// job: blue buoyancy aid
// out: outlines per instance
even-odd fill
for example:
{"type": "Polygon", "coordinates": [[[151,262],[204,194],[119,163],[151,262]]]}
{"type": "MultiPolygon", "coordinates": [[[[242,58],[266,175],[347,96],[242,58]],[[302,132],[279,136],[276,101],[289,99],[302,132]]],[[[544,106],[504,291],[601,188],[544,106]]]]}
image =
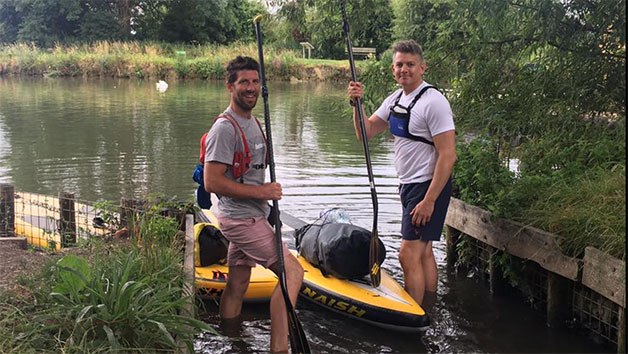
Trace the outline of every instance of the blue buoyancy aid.
{"type": "Polygon", "coordinates": [[[419,93],[414,98],[408,107],[405,107],[399,104],[400,99],[403,93],[403,90],[396,99],[391,109],[389,120],[390,130],[392,134],[398,137],[407,138],[415,141],[419,141],[434,146],[434,143],[426,138],[419,136],[412,135],[409,131],[409,127],[411,112],[412,109],[416,103],[427,90],[432,88],[437,90],[436,87],[428,85],[421,89],[419,93]]]}

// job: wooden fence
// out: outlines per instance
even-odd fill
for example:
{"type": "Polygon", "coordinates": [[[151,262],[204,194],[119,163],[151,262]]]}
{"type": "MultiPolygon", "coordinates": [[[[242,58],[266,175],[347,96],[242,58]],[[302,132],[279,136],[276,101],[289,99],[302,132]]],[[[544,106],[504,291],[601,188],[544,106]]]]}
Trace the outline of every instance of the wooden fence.
{"type": "MultiPolygon", "coordinates": [[[[568,316],[578,315],[577,311],[587,311],[586,316],[598,316],[597,320],[608,327],[617,330],[616,337],[606,338],[617,344],[617,352],[625,352],[626,342],[626,326],[625,322],[626,308],[625,286],[626,288],[625,262],[610,256],[593,247],[587,247],[583,258],[579,259],[564,255],[559,248],[560,237],[542,230],[515,222],[494,217],[490,212],[464,202],[456,198],[452,198],[446,220],[447,260],[449,265],[453,265],[458,258],[456,246],[460,241],[462,233],[485,244],[493,251],[500,251],[537,264],[547,272],[546,283],[546,312],[548,326],[559,326],[565,323],[568,316]],[[616,313],[604,316],[597,314],[604,311],[590,311],[592,304],[582,306],[581,301],[565,301],[566,296],[581,299],[574,285],[585,287],[616,305],[616,313]]],[[[503,277],[493,262],[488,261],[489,285],[493,290],[502,286],[503,277]]],[[[593,298],[591,295],[583,298],[593,298]]]]}

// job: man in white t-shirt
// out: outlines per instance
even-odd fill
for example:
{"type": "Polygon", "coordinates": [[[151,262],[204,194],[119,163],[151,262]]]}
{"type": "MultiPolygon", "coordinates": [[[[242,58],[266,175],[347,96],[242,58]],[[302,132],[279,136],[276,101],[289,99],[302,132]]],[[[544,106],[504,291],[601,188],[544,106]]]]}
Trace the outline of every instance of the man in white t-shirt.
{"type": "MultiPolygon", "coordinates": [[[[395,79],[402,87],[387,97],[377,111],[364,122],[367,140],[389,129],[394,136],[395,165],[400,181],[400,195],[403,208],[402,225],[402,239],[399,260],[404,272],[404,281],[406,290],[419,304],[423,304],[424,296],[428,293],[435,297],[437,285],[437,268],[432,249],[432,241],[440,240],[451,193],[451,172],[456,159],[455,144],[455,130],[451,108],[447,99],[435,88],[422,80],[426,67],[421,47],[413,40],[397,41],[392,47],[393,55],[392,71],[395,79]]],[[[350,82],[348,89],[350,102],[353,106],[354,125],[358,140],[361,140],[360,126],[354,100],[362,97],[362,85],[358,82],[350,82]]]]}

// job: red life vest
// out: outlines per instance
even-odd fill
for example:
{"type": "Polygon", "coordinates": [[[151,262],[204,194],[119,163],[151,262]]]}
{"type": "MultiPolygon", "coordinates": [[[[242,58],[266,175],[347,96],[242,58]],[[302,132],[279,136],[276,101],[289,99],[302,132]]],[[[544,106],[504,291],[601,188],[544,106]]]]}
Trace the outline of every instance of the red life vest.
{"type": "MultiPolygon", "coordinates": [[[[232,116],[227,114],[216,117],[214,123],[220,119],[227,119],[234,127],[234,136],[238,136],[238,130],[242,141],[244,149],[244,151],[235,151],[232,163],[230,167],[230,170],[234,178],[238,179],[239,177],[241,183],[243,183],[243,176],[249,168],[251,162],[252,156],[242,128],[232,116]]],[[[206,133],[201,137],[200,144],[200,153],[199,160],[202,165],[204,161],[206,149],[206,138],[208,133],[206,133]]],[[[253,117],[263,135],[264,141],[266,145],[266,139],[260,123],[257,118],[253,117]]],[[[266,151],[266,166],[268,163],[268,151],[266,151]]]]}

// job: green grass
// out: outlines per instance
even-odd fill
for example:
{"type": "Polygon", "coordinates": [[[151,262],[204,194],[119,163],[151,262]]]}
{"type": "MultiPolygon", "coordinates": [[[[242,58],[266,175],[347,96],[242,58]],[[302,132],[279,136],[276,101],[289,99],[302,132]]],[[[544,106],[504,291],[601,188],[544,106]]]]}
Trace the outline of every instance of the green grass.
{"type": "MultiPolygon", "coordinates": [[[[49,49],[39,48],[33,45],[21,43],[0,47],[0,75],[40,75],[48,77],[63,76],[145,78],[194,79],[223,79],[225,64],[239,54],[256,58],[259,56],[255,43],[235,43],[227,46],[207,45],[178,45],[167,43],[143,42],[115,42],[101,41],[90,44],[60,45],[49,49]]],[[[330,79],[337,80],[338,70],[321,70],[323,74],[331,77],[313,77],[305,73],[303,68],[315,66],[330,69],[349,66],[347,61],[315,59],[301,59],[301,52],[272,46],[264,46],[267,79],[272,80],[321,80],[330,79]]]]}
{"type": "Polygon", "coordinates": [[[626,253],[626,177],[624,166],[617,166],[610,170],[587,171],[574,182],[560,181],[549,188],[548,194],[536,200],[531,207],[522,217],[525,221],[545,230],[563,236],[562,246],[567,254],[575,256],[582,254],[586,246],[593,246],[625,261],[626,253]]]}
{"type": "MultiPolygon", "coordinates": [[[[308,66],[323,65],[338,66],[343,67],[348,66],[348,60],[344,60],[324,59],[314,59],[300,58],[296,58],[297,62],[303,65],[308,66]]],[[[356,60],[356,65],[358,65],[358,63],[356,60]]]]}

